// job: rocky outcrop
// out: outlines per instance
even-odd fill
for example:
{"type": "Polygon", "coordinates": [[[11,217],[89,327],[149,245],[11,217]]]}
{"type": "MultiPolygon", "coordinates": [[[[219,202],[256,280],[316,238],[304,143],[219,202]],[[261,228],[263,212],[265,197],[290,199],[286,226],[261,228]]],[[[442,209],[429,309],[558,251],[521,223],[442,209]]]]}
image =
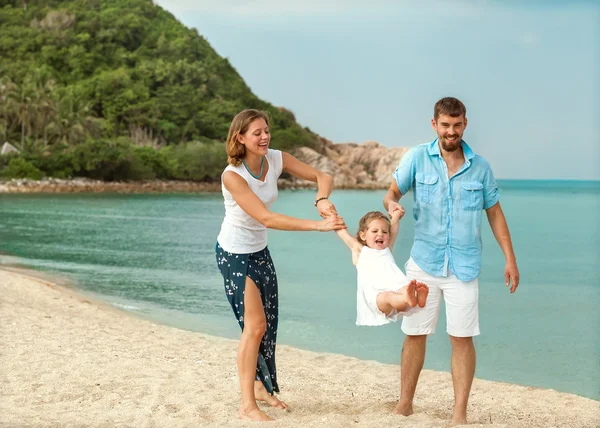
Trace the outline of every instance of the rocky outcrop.
{"type": "MultiPolygon", "coordinates": [[[[320,145],[314,149],[306,147],[296,149],[293,153],[298,159],[318,169],[328,173],[334,178],[335,188],[383,189],[389,187],[392,173],[395,169],[399,161],[409,148],[388,148],[374,141],[367,141],[362,144],[348,143],[334,144],[327,140],[321,138],[320,145]]],[[[282,186],[295,187],[315,187],[312,183],[290,177],[283,177],[282,186]]]]}

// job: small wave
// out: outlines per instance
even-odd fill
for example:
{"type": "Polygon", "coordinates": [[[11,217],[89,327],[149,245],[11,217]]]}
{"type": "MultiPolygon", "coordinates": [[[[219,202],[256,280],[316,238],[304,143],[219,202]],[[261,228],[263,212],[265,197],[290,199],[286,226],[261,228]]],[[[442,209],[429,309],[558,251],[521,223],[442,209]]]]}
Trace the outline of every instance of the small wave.
{"type": "Polygon", "coordinates": [[[111,303],[112,305],[121,309],[127,310],[130,311],[141,311],[142,309],[142,308],[137,306],[125,304],[115,303],[111,303]]]}

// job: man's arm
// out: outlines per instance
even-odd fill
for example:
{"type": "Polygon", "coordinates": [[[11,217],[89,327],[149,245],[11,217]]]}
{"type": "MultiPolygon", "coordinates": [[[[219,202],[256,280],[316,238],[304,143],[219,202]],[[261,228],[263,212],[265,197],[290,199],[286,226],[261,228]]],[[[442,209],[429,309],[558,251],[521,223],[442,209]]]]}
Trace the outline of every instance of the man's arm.
{"type": "Polygon", "coordinates": [[[393,217],[393,212],[396,210],[401,210],[404,215],[404,210],[398,202],[402,196],[402,194],[399,189],[395,179],[392,180],[390,187],[384,197],[383,203],[384,207],[387,211],[390,217],[393,217]]]}
{"type": "Polygon", "coordinates": [[[398,203],[402,196],[408,192],[412,187],[416,169],[415,162],[416,152],[414,148],[407,151],[401,158],[397,168],[392,175],[392,181],[388,190],[384,197],[383,204],[391,219],[394,211],[402,208],[398,203]]]}
{"type": "Polygon", "coordinates": [[[499,202],[486,210],[486,212],[490,226],[494,235],[506,258],[506,264],[504,272],[506,286],[511,285],[510,292],[514,293],[518,287],[520,278],[509,229],[503,212],[499,202]]]}

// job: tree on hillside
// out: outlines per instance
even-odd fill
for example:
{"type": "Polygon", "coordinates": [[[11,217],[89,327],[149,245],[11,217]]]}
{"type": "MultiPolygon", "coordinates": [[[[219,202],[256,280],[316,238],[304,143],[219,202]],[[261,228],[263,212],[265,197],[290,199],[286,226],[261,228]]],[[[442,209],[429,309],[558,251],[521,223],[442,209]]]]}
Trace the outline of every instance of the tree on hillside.
{"type": "MultiPolygon", "coordinates": [[[[195,141],[221,143],[225,140],[231,120],[236,113],[245,108],[258,108],[268,111],[273,121],[273,147],[289,149],[300,146],[314,146],[317,136],[299,125],[289,111],[277,108],[261,100],[252,92],[227,59],[221,58],[196,30],[186,28],[169,13],[147,0],[41,0],[29,3],[16,0],[0,0],[0,56],[2,60],[0,96],[6,101],[0,108],[0,133],[5,139],[19,141],[22,150],[43,155],[46,149],[63,150],[96,138],[106,141],[129,141],[131,129],[142,129],[169,146],[195,141]]],[[[39,161],[42,170],[48,162],[39,161]]],[[[216,156],[214,162],[224,162],[216,156]]]]}

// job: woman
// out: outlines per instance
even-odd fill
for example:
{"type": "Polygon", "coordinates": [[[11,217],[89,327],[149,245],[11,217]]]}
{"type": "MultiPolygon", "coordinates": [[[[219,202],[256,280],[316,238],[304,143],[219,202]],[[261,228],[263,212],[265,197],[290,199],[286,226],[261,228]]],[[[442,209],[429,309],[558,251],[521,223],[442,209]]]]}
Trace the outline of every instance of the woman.
{"type": "Polygon", "coordinates": [[[270,136],[268,115],[264,112],[256,110],[244,110],[235,116],[230,127],[226,144],[229,164],[222,175],[222,189],[225,206],[225,217],[217,239],[216,252],[217,264],[224,278],[226,295],[242,330],[238,353],[238,370],[240,381],[242,400],[239,412],[240,418],[260,421],[272,419],[258,408],[256,400],[265,401],[273,407],[286,409],[287,405],[272,394],[279,391],[276,373],[275,352],[278,317],[278,288],[276,274],[267,245],[267,229],[302,231],[328,231],[346,228],[342,218],[338,217],[334,205],[327,199],[332,191],[333,181],[330,176],[303,163],[287,153],[269,149],[270,136]],[[318,188],[315,205],[323,219],[319,221],[300,219],[272,212],[268,209],[278,196],[277,180],[283,171],[302,179],[316,182],[318,188]]]}

